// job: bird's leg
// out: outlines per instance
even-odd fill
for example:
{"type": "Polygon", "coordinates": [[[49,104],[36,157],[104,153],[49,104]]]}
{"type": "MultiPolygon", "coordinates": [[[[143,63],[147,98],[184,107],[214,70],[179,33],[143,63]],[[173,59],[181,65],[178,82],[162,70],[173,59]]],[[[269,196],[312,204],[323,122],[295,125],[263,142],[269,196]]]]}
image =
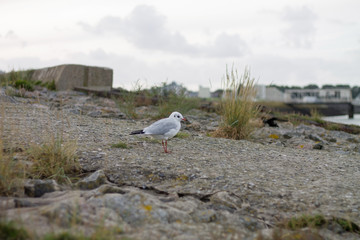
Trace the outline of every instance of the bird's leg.
{"type": "Polygon", "coordinates": [[[167,148],[167,142],[166,139],[164,144],[164,140],[162,140],[162,145],[165,153],[168,153],[167,148]]]}
{"type": "Polygon", "coordinates": [[[167,140],[165,140],[165,153],[169,153],[171,152],[167,150],[167,140]]]}

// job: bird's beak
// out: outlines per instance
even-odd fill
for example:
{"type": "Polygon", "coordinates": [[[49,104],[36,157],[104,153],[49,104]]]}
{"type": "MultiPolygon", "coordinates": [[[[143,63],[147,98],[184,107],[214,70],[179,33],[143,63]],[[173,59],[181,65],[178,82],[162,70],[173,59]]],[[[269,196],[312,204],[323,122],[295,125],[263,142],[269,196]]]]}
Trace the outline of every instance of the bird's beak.
{"type": "Polygon", "coordinates": [[[184,121],[187,121],[187,119],[185,117],[180,120],[184,121]]]}

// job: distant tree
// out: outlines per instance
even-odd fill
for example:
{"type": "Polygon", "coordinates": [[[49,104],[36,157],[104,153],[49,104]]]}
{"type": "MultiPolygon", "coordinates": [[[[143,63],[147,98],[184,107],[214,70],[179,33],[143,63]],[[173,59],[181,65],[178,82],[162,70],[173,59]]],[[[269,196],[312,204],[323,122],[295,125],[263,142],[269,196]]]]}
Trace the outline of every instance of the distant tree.
{"type": "Polygon", "coordinates": [[[314,84],[310,84],[306,86],[304,86],[304,89],[319,89],[318,85],[314,84]]]}
{"type": "Polygon", "coordinates": [[[352,96],[354,98],[356,98],[360,93],[360,87],[359,86],[355,86],[351,88],[352,96]]]}
{"type": "Polygon", "coordinates": [[[333,85],[326,84],[322,86],[322,89],[330,89],[337,88],[333,85]]]}
{"type": "Polygon", "coordinates": [[[292,86],[288,89],[303,89],[299,86],[292,86]]]}
{"type": "Polygon", "coordinates": [[[338,84],[334,87],[339,88],[343,88],[350,89],[351,88],[350,85],[342,84],[338,84]]]}

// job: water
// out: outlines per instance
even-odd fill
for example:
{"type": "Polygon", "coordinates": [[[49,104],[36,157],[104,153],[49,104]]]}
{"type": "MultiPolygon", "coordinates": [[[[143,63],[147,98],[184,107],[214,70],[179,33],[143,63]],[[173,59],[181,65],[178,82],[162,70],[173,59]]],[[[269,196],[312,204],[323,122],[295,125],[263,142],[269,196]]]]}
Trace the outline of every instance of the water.
{"type": "Polygon", "coordinates": [[[326,120],[327,121],[338,123],[347,124],[359,125],[360,127],[360,114],[354,114],[354,118],[349,120],[348,115],[333,116],[329,117],[323,117],[322,119],[326,120]]]}

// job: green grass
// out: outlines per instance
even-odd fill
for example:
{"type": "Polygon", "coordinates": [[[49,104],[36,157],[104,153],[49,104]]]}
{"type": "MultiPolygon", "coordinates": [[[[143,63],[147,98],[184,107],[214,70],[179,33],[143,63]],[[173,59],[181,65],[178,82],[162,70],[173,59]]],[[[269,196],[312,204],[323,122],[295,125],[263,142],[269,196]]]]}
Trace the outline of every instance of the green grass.
{"type": "Polygon", "coordinates": [[[30,238],[30,236],[26,230],[22,228],[16,227],[14,222],[8,222],[0,221],[0,239],[3,240],[26,240],[30,238]]]}
{"type": "Polygon", "coordinates": [[[51,90],[55,91],[56,89],[55,81],[47,82],[43,83],[42,81],[38,80],[33,80],[32,77],[35,70],[31,69],[29,70],[21,70],[17,71],[13,70],[7,73],[0,75],[0,86],[11,86],[17,89],[23,88],[27,90],[28,91],[32,91],[34,90],[34,86],[40,86],[45,87],[51,90]]]}
{"type": "Polygon", "coordinates": [[[118,143],[111,145],[112,148],[116,148],[127,149],[131,148],[124,142],[120,141],[118,143]]]}
{"type": "Polygon", "coordinates": [[[190,137],[191,135],[189,133],[185,132],[178,132],[176,136],[174,137],[177,138],[184,139],[190,137]]]}
{"type": "Polygon", "coordinates": [[[294,217],[289,220],[287,224],[287,228],[292,229],[290,230],[295,230],[307,227],[313,227],[311,228],[321,227],[327,223],[327,222],[324,216],[320,215],[303,215],[299,217],[294,217]]]}
{"type": "Polygon", "coordinates": [[[305,228],[318,228],[316,229],[322,228],[334,223],[339,224],[344,231],[356,233],[360,234],[360,227],[350,220],[336,217],[328,218],[320,214],[310,215],[303,214],[305,215],[302,215],[297,217],[293,217],[279,224],[280,227],[283,227],[289,229],[293,231],[298,230],[305,228]]]}
{"type": "Polygon", "coordinates": [[[255,83],[255,79],[251,78],[249,69],[245,69],[243,74],[239,75],[233,67],[230,71],[226,69],[226,76],[223,82],[224,94],[221,100],[219,112],[222,118],[219,128],[214,132],[213,136],[218,137],[222,137],[236,139],[247,139],[255,126],[251,122],[259,116],[259,107],[254,101],[256,94],[255,83]]]}

